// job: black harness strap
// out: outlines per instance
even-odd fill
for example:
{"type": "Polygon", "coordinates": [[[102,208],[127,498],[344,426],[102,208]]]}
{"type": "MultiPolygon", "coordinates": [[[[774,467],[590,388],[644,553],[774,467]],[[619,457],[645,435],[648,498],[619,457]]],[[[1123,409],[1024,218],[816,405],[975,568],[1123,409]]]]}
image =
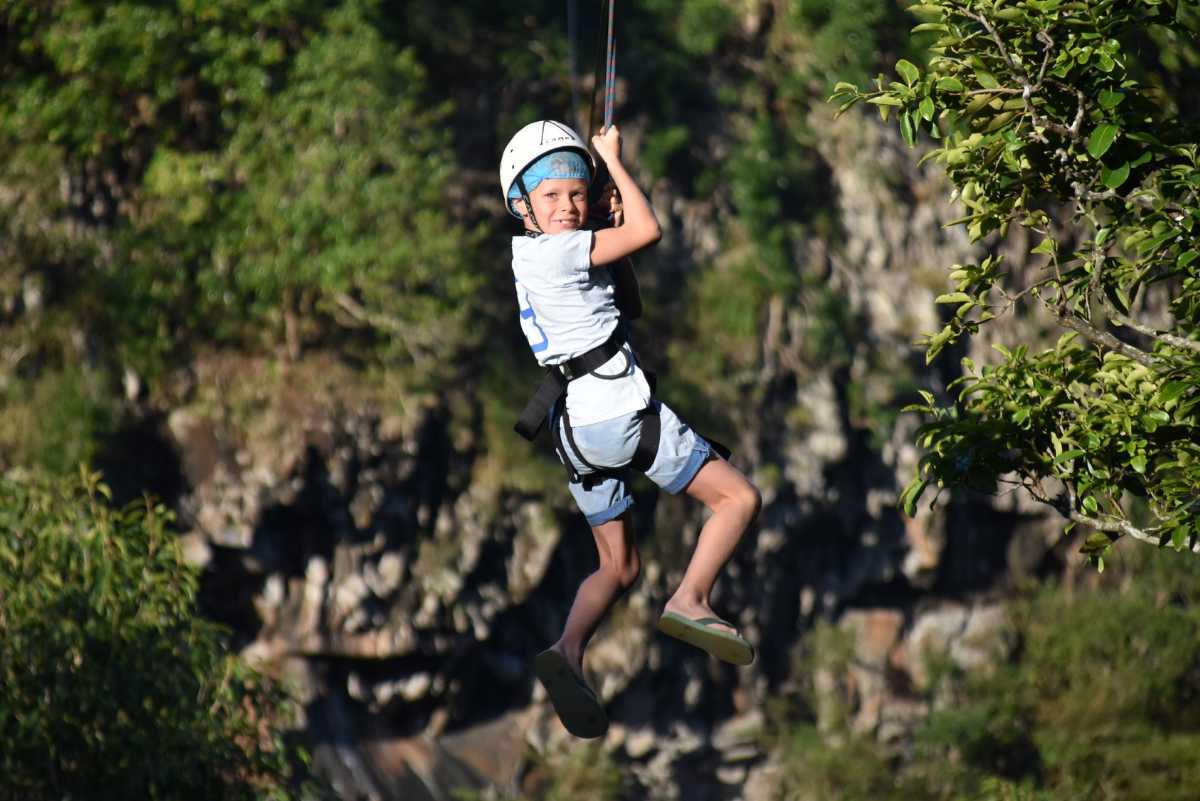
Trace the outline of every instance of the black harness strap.
{"type": "Polygon", "coordinates": [[[661,428],[661,422],[658,403],[654,400],[641,414],[641,427],[639,440],[633,457],[630,463],[631,467],[640,472],[645,473],[650,469],[656,458],[660,442],[661,428]]]}
{"type": "MultiPolygon", "coordinates": [[[[561,425],[556,418],[553,428],[553,437],[556,451],[567,470],[570,483],[582,483],[585,490],[607,476],[620,474],[625,468],[607,468],[594,465],[584,457],[573,436],[573,429],[564,403],[559,403],[561,425]],[[590,469],[591,473],[581,476],[566,453],[568,444],[578,462],[590,469]]],[[[639,414],[641,422],[638,444],[628,466],[645,474],[655,462],[660,443],[661,425],[658,403],[653,400],[650,405],[639,414]]]]}
{"type": "Polygon", "coordinates": [[[719,442],[706,436],[705,438],[714,452],[718,454],[724,460],[729,461],[732,455],[731,449],[719,442]]]}
{"type": "MultiPolygon", "coordinates": [[[[556,416],[551,416],[551,439],[556,453],[568,474],[569,483],[580,483],[582,479],[568,456],[565,445],[556,416]]],[[[566,406],[561,400],[556,403],[555,411],[566,406]]]]}
{"type": "Polygon", "coordinates": [[[556,368],[548,368],[534,394],[522,411],[514,428],[525,439],[533,441],[546,421],[550,411],[565,393],[567,381],[556,368]]]}
{"type": "Polygon", "coordinates": [[[564,363],[546,368],[546,373],[533,396],[523,409],[514,428],[522,436],[530,441],[534,440],[556,404],[565,392],[568,382],[596,370],[618,353],[628,340],[619,325],[610,338],[600,345],[564,363]]]}
{"type": "Polygon", "coordinates": [[[586,352],[559,365],[558,368],[566,379],[570,381],[588,374],[602,366],[620,351],[627,341],[626,335],[622,327],[618,325],[609,339],[600,345],[586,352]]]}
{"type": "MultiPolygon", "coordinates": [[[[555,426],[555,434],[560,437],[559,443],[561,447],[561,434],[565,433],[565,437],[576,457],[580,463],[591,469],[594,474],[607,472],[607,470],[592,464],[584,457],[575,440],[570,420],[565,403],[561,403],[561,426],[555,426]]],[[[568,459],[568,470],[576,474],[572,481],[579,481],[578,474],[570,464],[568,459]]]]}

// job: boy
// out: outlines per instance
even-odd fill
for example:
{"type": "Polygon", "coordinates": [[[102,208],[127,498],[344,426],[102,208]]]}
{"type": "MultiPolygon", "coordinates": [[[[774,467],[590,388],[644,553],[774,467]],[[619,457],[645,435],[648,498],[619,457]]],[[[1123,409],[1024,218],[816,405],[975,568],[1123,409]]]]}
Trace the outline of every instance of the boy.
{"type": "MultiPolygon", "coordinates": [[[[599,568],[581,583],[559,640],[535,658],[534,667],[566,729],[579,737],[599,737],[608,727],[602,704],[583,678],[582,657],[588,641],[619,595],[636,581],[640,565],[632,528],[626,470],[632,465],[669,493],[687,492],[711,510],[681,584],[667,604],[657,628],[730,663],[747,664],[753,660],[753,647],[709,607],[709,596],[716,578],[762,503],[757,489],[665,405],[655,399],[622,327],[608,266],[658,241],[661,233],[654,211],[620,160],[620,133],[613,125],[591,140],[607,168],[615,189],[610,201],[614,210],[619,196],[623,221],[614,228],[586,230],[588,186],[594,174],[590,153],[577,133],[559,122],[541,121],[522,128],[507,145],[501,164],[502,193],[510,213],[524,221],[523,235],[512,238],[513,266],[522,328],[539,363],[551,370],[531,407],[538,414],[551,405],[550,423],[558,454],[570,477],[570,491],[591,526],[599,556],[599,568]]],[[[537,434],[536,424],[522,434],[537,434]]]]}

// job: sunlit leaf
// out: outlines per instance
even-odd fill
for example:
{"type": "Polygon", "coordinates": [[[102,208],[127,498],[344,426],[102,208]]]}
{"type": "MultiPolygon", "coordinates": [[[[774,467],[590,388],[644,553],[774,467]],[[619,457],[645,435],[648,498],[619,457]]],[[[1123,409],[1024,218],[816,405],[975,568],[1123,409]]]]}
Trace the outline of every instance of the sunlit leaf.
{"type": "Polygon", "coordinates": [[[1096,158],[1103,156],[1109,149],[1117,137],[1120,129],[1113,123],[1103,123],[1093,130],[1087,141],[1087,149],[1090,155],[1096,158]]]}

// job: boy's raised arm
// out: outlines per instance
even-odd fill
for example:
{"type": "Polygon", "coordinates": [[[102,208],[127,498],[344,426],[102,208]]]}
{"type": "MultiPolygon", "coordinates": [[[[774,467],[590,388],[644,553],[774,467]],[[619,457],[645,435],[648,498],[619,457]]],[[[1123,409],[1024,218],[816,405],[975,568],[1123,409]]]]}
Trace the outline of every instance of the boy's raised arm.
{"type": "Polygon", "coordinates": [[[616,126],[612,125],[601,134],[593,137],[592,142],[597,153],[607,166],[611,178],[622,199],[623,222],[620,226],[597,231],[594,236],[591,258],[592,266],[603,266],[619,260],[661,239],[661,229],[651,206],[620,160],[620,135],[616,126]]]}

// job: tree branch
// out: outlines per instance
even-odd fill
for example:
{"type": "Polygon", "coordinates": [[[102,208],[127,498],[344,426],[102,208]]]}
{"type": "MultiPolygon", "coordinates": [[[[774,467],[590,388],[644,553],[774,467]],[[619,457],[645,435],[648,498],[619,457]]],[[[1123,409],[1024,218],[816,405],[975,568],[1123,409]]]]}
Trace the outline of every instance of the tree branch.
{"type": "Polygon", "coordinates": [[[412,328],[400,319],[381,313],[369,310],[347,294],[339,293],[334,297],[337,307],[357,323],[387,332],[398,339],[415,363],[424,364],[428,358],[417,343],[413,341],[410,335],[412,328]]]}
{"type": "MultiPolygon", "coordinates": [[[[1072,509],[1068,516],[1071,520],[1088,526],[1098,531],[1123,535],[1158,546],[1160,545],[1160,538],[1136,527],[1124,519],[1107,516],[1100,518],[1089,516],[1072,509]]],[[[1200,542],[1195,542],[1190,549],[1194,553],[1200,553],[1200,542]]]]}
{"type": "Polygon", "coordinates": [[[1051,310],[1061,325],[1075,331],[1094,343],[1106,347],[1131,359],[1147,367],[1154,367],[1158,361],[1154,356],[1140,349],[1123,342],[1113,335],[1097,328],[1090,323],[1068,313],[1060,307],[1050,306],[1051,310]]]}
{"type": "MultiPolygon", "coordinates": [[[[1096,517],[1090,516],[1078,511],[1075,507],[1076,496],[1070,485],[1065,485],[1065,492],[1053,498],[1048,497],[1047,493],[1037,491],[1027,482],[1025,488],[1035,500],[1053,507],[1061,514],[1074,522],[1088,526],[1097,531],[1122,535],[1161,547],[1161,538],[1135,526],[1125,519],[1107,515],[1096,517]]],[[[1191,548],[1191,552],[1200,554],[1200,541],[1196,541],[1191,548]]]]}
{"type": "MultiPolygon", "coordinates": [[[[974,13],[962,11],[965,16],[981,24],[987,31],[999,50],[1002,57],[1017,78],[1022,88],[1018,90],[1007,87],[998,87],[987,92],[1007,94],[1021,94],[1025,104],[1025,109],[1035,126],[1052,131],[1075,142],[1080,142],[1080,133],[1085,114],[1086,98],[1082,91],[1075,89],[1078,102],[1076,115],[1070,127],[1046,118],[1037,112],[1032,103],[1032,95],[1040,91],[1042,87],[1054,42],[1046,29],[1040,30],[1036,37],[1043,45],[1043,59],[1036,83],[1031,82],[1028,72],[1012,58],[994,26],[984,13],[974,13]]],[[[974,90],[970,94],[982,93],[986,90],[974,90]]],[[[1067,160],[1064,153],[1063,162],[1067,160]]]]}
{"type": "Polygon", "coordinates": [[[1105,302],[1110,310],[1110,318],[1119,325],[1132,329],[1155,340],[1174,347],[1200,353],[1200,342],[1188,339],[1172,334],[1159,331],[1151,327],[1138,322],[1116,311],[1105,297],[1105,302]]]}
{"type": "MultiPolygon", "coordinates": [[[[1101,247],[1096,247],[1093,252],[1092,263],[1092,274],[1089,283],[1089,294],[1101,294],[1101,283],[1104,271],[1106,254],[1101,247]]],[[[1091,314],[1091,310],[1089,306],[1089,315],[1091,314]]]]}

